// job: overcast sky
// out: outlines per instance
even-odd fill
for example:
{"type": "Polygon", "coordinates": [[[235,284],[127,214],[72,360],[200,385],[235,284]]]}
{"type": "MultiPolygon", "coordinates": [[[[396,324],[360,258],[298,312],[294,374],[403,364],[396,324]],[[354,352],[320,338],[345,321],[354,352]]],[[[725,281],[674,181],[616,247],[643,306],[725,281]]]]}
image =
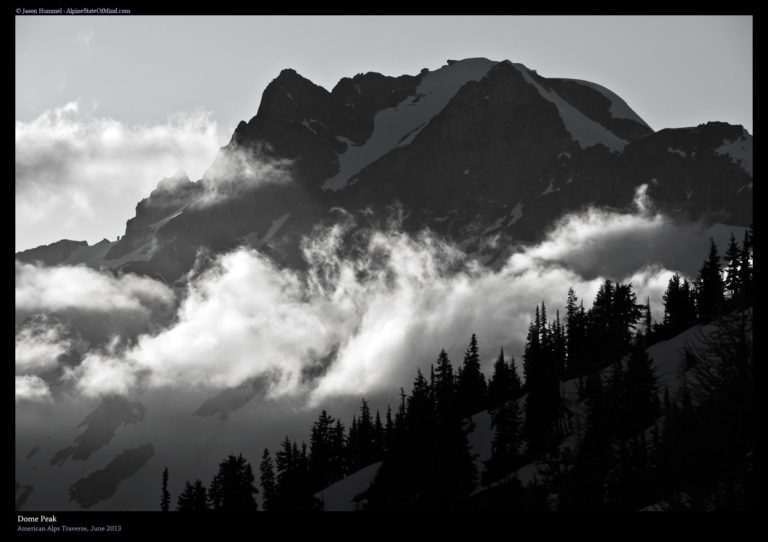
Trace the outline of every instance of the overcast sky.
{"type": "Polygon", "coordinates": [[[753,38],[752,17],[328,17],[51,17],[16,17],[17,220],[16,247],[18,251],[65,237],[92,242],[120,235],[138,200],[147,195],[158,180],[182,167],[195,179],[200,177],[220,145],[226,143],[238,121],[250,119],[256,113],[263,88],[286,66],[330,90],[340,78],[371,70],[394,76],[442,66],[448,58],[483,57],[521,62],[545,77],[579,78],[599,83],[619,94],[654,129],[694,125],[714,119],[742,125],[752,132],[753,38]]]}

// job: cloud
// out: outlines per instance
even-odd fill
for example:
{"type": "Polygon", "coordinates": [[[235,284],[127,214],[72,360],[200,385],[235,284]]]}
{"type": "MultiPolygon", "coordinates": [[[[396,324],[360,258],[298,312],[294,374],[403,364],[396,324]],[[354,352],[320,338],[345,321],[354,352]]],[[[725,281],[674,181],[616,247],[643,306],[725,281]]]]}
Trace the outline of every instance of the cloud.
{"type": "Polygon", "coordinates": [[[161,282],[131,274],[114,276],[83,266],[60,266],[46,267],[23,263],[16,261],[16,310],[24,312],[54,312],[75,309],[90,312],[109,312],[116,311],[148,314],[154,306],[171,304],[174,300],[174,292],[161,282]]]}
{"type": "Polygon", "coordinates": [[[47,384],[40,377],[32,375],[17,375],[15,381],[16,401],[24,400],[37,401],[46,401],[50,400],[50,390],[47,384]]]}
{"type": "Polygon", "coordinates": [[[591,207],[582,212],[568,214],[559,219],[542,242],[513,256],[509,264],[523,268],[533,265],[559,265],[573,270],[583,277],[592,278],[601,276],[616,279],[624,277],[645,266],[662,265],[689,275],[696,275],[709,245],[709,238],[713,237],[721,248],[725,247],[731,231],[743,233],[744,228],[719,224],[714,226],[695,223],[678,223],[654,210],[653,204],[647,195],[647,185],[643,184],[637,188],[634,199],[635,213],[624,213],[591,207]]]}
{"type": "Polygon", "coordinates": [[[64,380],[75,381],[75,389],[87,397],[94,397],[113,394],[125,394],[135,387],[141,376],[141,370],[115,355],[116,341],[103,351],[91,352],[86,355],[81,363],[76,368],[68,368],[65,373],[64,380]]]}
{"type": "Polygon", "coordinates": [[[293,161],[286,159],[279,159],[269,156],[271,148],[266,144],[252,148],[234,147],[222,149],[204,175],[202,181],[206,192],[195,205],[204,205],[213,204],[232,197],[238,197],[244,192],[265,184],[286,184],[293,181],[289,170],[293,161]]]}
{"type": "Polygon", "coordinates": [[[66,334],[66,328],[61,322],[57,322],[44,315],[38,315],[16,330],[15,365],[17,374],[33,373],[57,366],[59,358],[69,352],[73,346],[73,341],[66,334]]]}
{"type": "Polygon", "coordinates": [[[163,123],[128,125],[114,119],[99,117],[76,102],[71,102],[61,107],[46,111],[31,121],[16,121],[16,152],[15,156],[17,244],[24,248],[50,242],[61,237],[90,240],[93,231],[104,232],[109,238],[123,233],[126,220],[132,216],[134,203],[147,196],[161,178],[169,176],[181,168],[188,172],[192,178],[199,178],[215,157],[223,140],[218,126],[209,113],[200,111],[174,114],[163,123]]]}
{"type": "MultiPolygon", "coordinates": [[[[334,226],[318,228],[302,244],[306,268],[302,271],[281,268],[266,256],[246,247],[216,257],[210,267],[190,277],[172,318],[164,327],[142,332],[132,341],[115,341],[91,350],[80,365],[66,374],[76,391],[88,396],[145,389],[209,390],[236,387],[254,379],[263,381],[266,398],[314,407],[333,398],[391,393],[412,380],[416,366],[426,370],[443,347],[458,364],[473,332],[478,334],[483,364],[488,371],[500,347],[519,358],[534,307],[544,301],[552,319],[563,306],[570,285],[588,308],[604,278],[631,282],[640,302],[650,298],[657,321],[661,317],[663,292],[674,271],[690,272],[670,264],[679,260],[677,252],[689,253],[687,267],[696,269],[706,253],[711,229],[695,224],[676,224],[654,212],[640,189],[634,214],[592,209],[565,217],[537,244],[517,247],[501,266],[487,268],[453,244],[427,231],[414,235],[404,233],[395,219],[383,230],[361,230],[348,213],[334,226]]],[[[26,269],[32,278],[17,283],[17,298],[30,307],[60,307],[80,301],[88,310],[140,309],[148,298],[168,304],[173,295],[149,279],[98,276],[96,271],[69,268],[33,279],[42,270],[26,269]],[[75,277],[75,273],[93,273],[97,276],[75,277]]]]}

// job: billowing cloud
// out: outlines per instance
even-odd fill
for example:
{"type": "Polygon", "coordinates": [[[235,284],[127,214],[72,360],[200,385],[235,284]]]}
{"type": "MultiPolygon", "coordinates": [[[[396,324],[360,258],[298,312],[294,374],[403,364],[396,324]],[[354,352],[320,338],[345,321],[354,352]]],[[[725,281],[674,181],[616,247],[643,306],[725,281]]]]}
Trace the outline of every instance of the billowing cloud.
{"type": "Polygon", "coordinates": [[[141,370],[129,362],[115,355],[116,341],[103,351],[89,352],[78,366],[73,369],[67,369],[64,378],[75,382],[76,390],[88,397],[116,394],[124,394],[131,390],[137,383],[141,375],[141,370]]]}
{"type": "Polygon", "coordinates": [[[44,314],[30,320],[16,330],[15,359],[16,374],[33,373],[51,368],[56,366],[60,357],[69,352],[73,345],[72,339],[66,336],[65,326],[60,322],[53,321],[44,314]]]}
{"type": "Polygon", "coordinates": [[[146,313],[155,305],[166,305],[172,303],[174,299],[173,291],[162,283],[148,278],[130,274],[114,276],[83,266],[38,266],[16,261],[16,310],[24,312],[53,312],[75,309],[91,312],[105,312],[120,311],[146,313]]]}
{"type": "Polygon", "coordinates": [[[170,117],[164,123],[129,125],[113,119],[95,116],[93,111],[87,111],[77,102],[70,102],[62,107],[46,111],[32,121],[16,121],[16,156],[15,160],[17,244],[23,248],[51,242],[53,233],[51,226],[56,225],[55,237],[94,241],[90,237],[95,230],[112,237],[123,233],[126,220],[132,216],[134,203],[147,196],[161,178],[169,176],[181,168],[187,171],[193,179],[200,177],[215,157],[224,139],[217,125],[206,112],[178,113],[170,117]]]}
{"type": "Polygon", "coordinates": [[[32,375],[17,375],[15,378],[15,389],[16,401],[24,400],[41,401],[45,401],[50,400],[50,390],[48,384],[38,376],[32,375]]]}
{"type": "Polygon", "coordinates": [[[290,170],[293,161],[285,159],[279,159],[269,156],[271,148],[266,144],[255,148],[247,148],[235,147],[222,149],[204,175],[202,181],[205,191],[203,196],[197,201],[195,205],[205,205],[215,203],[231,197],[237,197],[245,191],[264,184],[284,184],[292,181],[290,170]]]}
{"type": "Polygon", "coordinates": [[[535,265],[557,265],[572,269],[583,277],[592,278],[600,276],[618,279],[625,277],[647,265],[661,265],[692,275],[697,273],[709,245],[709,237],[714,238],[720,247],[725,247],[731,231],[743,233],[743,228],[718,224],[713,226],[691,223],[680,224],[655,211],[652,203],[646,193],[647,185],[642,185],[637,188],[634,200],[636,213],[622,213],[591,207],[582,212],[569,214],[560,219],[542,242],[513,256],[510,264],[525,268],[535,265]]]}
{"type": "MultiPolygon", "coordinates": [[[[331,227],[319,228],[304,240],[303,253],[307,266],[303,272],[279,267],[265,255],[245,247],[217,257],[211,266],[190,278],[173,317],[164,327],[143,332],[130,341],[115,340],[90,349],[80,365],[67,371],[67,378],[78,392],[88,396],[150,388],[216,389],[237,387],[258,377],[268,398],[298,401],[313,407],[331,398],[391,392],[410,381],[417,366],[427,369],[443,347],[457,364],[473,332],[479,335],[482,360],[488,370],[500,347],[519,358],[534,306],[545,302],[551,319],[563,305],[570,285],[588,308],[604,278],[631,282],[640,302],[651,301],[656,319],[661,317],[663,292],[674,270],[692,276],[705,255],[712,229],[695,224],[675,224],[653,211],[640,188],[634,214],[592,209],[562,218],[539,244],[518,247],[501,266],[490,269],[427,230],[417,235],[405,234],[394,221],[386,230],[359,230],[350,215],[331,227]],[[674,246],[690,255],[685,268],[678,267],[679,255],[668,250],[674,246]]],[[[157,282],[133,276],[112,277],[84,268],[25,268],[17,282],[17,304],[29,307],[65,307],[77,303],[90,311],[141,310],[149,302],[170,303],[174,294],[157,282]]]]}

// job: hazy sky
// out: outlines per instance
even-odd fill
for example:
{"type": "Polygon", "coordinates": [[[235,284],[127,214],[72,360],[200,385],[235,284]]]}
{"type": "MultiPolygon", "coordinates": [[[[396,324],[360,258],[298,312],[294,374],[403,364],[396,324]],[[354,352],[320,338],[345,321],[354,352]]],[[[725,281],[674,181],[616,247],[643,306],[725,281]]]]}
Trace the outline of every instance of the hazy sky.
{"type": "Polygon", "coordinates": [[[66,237],[93,242],[120,234],[136,203],[163,177],[183,166],[194,179],[200,176],[220,145],[226,143],[238,121],[250,119],[256,113],[264,87],[286,66],[330,90],[340,78],[371,70],[394,76],[442,66],[446,60],[477,56],[523,63],[543,76],[586,79],[604,85],[619,94],[654,129],[694,125],[714,119],[742,125],[752,132],[752,17],[533,17],[507,16],[477,17],[263,17],[54,17],[16,17],[17,222],[16,247],[20,250],[66,237]],[[67,132],[79,145],[58,150],[54,162],[63,161],[63,151],[80,165],[53,169],[26,161],[19,167],[20,122],[25,152],[40,156],[67,132]],[[106,141],[122,152],[117,158],[103,148],[106,141]],[[68,180],[58,174],[63,168],[70,173],[68,180]],[[21,186],[31,177],[35,187],[21,186]]]}

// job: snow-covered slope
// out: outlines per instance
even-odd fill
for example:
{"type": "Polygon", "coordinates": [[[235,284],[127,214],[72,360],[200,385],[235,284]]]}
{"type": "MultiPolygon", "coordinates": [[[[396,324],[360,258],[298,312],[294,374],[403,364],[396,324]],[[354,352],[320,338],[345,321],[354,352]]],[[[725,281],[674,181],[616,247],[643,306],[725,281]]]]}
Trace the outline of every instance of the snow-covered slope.
{"type": "Polygon", "coordinates": [[[455,62],[424,75],[414,95],[394,107],[383,110],[377,113],[374,120],[374,131],[365,143],[356,147],[348,143],[347,150],[339,156],[339,172],[324,182],[323,189],[340,190],[363,168],[382,157],[396,147],[408,145],[431,119],[438,114],[465,83],[481,79],[497,63],[483,58],[472,58],[455,62]]]}
{"type": "Polygon", "coordinates": [[[530,70],[522,64],[514,63],[513,66],[519,70],[525,80],[538,91],[542,97],[556,106],[562,121],[566,129],[582,149],[601,144],[613,152],[621,152],[628,142],[614,134],[605,127],[589,118],[565,100],[554,90],[547,90],[537,83],[531,75],[530,70]]]}
{"type": "Polygon", "coordinates": [[[356,508],[355,497],[369,488],[382,462],[377,462],[367,466],[335,483],[314,495],[321,500],[325,511],[354,511],[356,508]]]}
{"type": "Polygon", "coordinates": [[[598,84],[587,81],[575,79],[563,79],[574,82],[592,89],[598,92],[608,99],[611,103],[609,111],[614,118],[621,119],[632,120],[644,126],[648,126],[642,118],[633,111],[623,99],[610,90],[598,84]]]}

